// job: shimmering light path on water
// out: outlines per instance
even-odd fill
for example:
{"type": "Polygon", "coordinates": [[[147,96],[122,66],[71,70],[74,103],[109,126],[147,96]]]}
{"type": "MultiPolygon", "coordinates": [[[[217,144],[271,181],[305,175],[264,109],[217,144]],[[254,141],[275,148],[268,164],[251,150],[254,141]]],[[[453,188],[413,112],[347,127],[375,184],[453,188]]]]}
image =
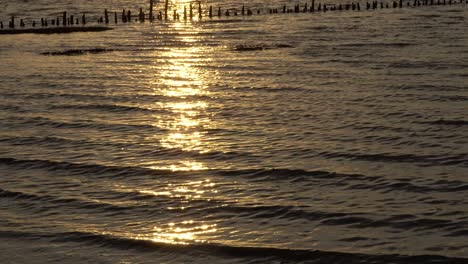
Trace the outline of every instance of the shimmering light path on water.
{"type": "MultiPolygon", "coordinates": [[[[468,154],[467,83],[468,54],[466,28],[467,9],[461,5],[440,7],[353,13],[300,14],[279,16],[261,16],[228,21],[219,20],[203,23],[166,23],[122,25],[110,32],[44,36],[29,35],[1,36],[0,44],[0,254],[10,263],[76,262],[197,263],[272,263],[276,262],[347,263],[463,263],[468,256],[466,237],[468,228],[467,191],[468,154]],[[108,52],[75,56],[45,56],[40,53],[104,47],[108,52]],[[417,256],[410,259],[396,255],[417,256]]],[[[1,17],[25,11],[31,15],[60,13],[65,9],[87,10],[96,15],[111,2],[74,1],[69,5],[42,0],[37,3],[0,3],[1,17]]],[[[130,7],[124,2],[112,1],[116,8],[130,7]]],[[[132,2],[136,9],[141,2],[132,2]]]]}

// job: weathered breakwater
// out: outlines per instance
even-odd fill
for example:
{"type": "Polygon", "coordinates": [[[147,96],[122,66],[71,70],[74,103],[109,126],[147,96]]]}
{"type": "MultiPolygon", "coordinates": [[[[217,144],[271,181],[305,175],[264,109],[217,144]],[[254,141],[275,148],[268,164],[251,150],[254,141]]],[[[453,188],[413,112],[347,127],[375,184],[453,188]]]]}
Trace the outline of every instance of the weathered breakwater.
{"type": "Polygon", "coordinates": [[[170,5],[169,1],[165,1],[158,9],[155,5],[154,0],[150,0],[148,9],[146,13],[144,8],[140,7],[137,13],[125,8],[119,11],[108,9],[104,10],[102,16],[93,17],[92,19],[88,18],[85,13],[78,14],[72,14],[66,11],[60,16],[26,20],[13,16],[9,18],[8,25],[4,24],[0,18],[0,34],[37,33],[47,34],[58,33],[67,33],[80,31],[98,31],[107,30],[108,24],[114,24],[139,22],[140,23],[160,21],[186,21],[184,22],[202,21],[206,18],[210,19],[223,17],[224,18],[244,16],[285,14],[326,12],[337,11],[372,11],[381,9],[400,8],[432,7],[450,5],[461,5],[466,6],[467,0],[403,0],[383,1],[349,2],[338,4],[331,4],[314,0],[303,3],[298,3],[292,6],[284,5],[277,7],[253,8],[243,5],[238,8],[223,8],[220,6],[206,5],[202,5],[200,1],[190,3],[182,6],[176,5],[170,5]],[[107,27],[88,27],[87,24],[102,24],[107,27]]]}
{"type": "Polygon", "coordinates": [[[14,29],[10,29],[0,30],[0,35],[13,34],[25,34],[29,33],[40,34],[61,34],[79,32],[100,32],[109,30],[113,29],[109,27],[97,26],[91,26],[89,27],[60,27],[38,28],[30,28],[14,29]]]}

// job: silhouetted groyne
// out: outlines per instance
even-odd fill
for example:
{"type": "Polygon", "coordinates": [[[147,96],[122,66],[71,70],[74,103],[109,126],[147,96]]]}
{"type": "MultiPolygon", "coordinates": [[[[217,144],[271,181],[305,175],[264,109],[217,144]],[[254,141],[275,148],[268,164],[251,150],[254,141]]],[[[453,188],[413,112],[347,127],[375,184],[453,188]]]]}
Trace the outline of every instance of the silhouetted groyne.
{"type": "Polygon", "coordinates": [[[28,33],[41,34],[61,34],[79,32],[100,32],[105,31],[113,29],[109,27],[95,26],[91,26],[93,27],[66,27],[44,28],[32,28],[14,29],[10,29],[0,30],[0,35],[11,34],[24,34],[28,33]]]}
{"type": "Polygon", "coordinates": [[[3,21],[0,21],[0,34],[11,34],[32,33],[47,34],[81,32],[92,32],[109,30],[108,25],[112,23],[116,25],[120,23],[124,24],[135,22],[143,23],[147,21],[152,23],[156,21],[202,21],[206,19],[224,18],[259,15],[269,15],[297,13],[339,12],[350,11],[358,12],[363,11],[372,11],[380,9],[399,8],[411,8],[436,6],[459,5],[467,6],[468,0],[405,0],[353,2],[349,2],[341,4],[331,4],[314,0],[303,3],[298,3],[292,6],[283,5],[279,7],[260,8],[254,9],[242,4],[239,8],[232,8],[224,9],[220,6],[214,7],[210,5],[203,6],[200,1],[195,2],[191,2],[183,6],[178,5],[170,6],[169,1],[167,0],[161,5],[162,8],[155,10],[154,0],[149,0],[148,12],[146,13],[143,7],[140,8],[137,16],[132,16],[133,12],[127,9],[123,9],[120,11],[108,11],[111,9],[105,9],[102,16],[95,17],[92,21],[86,17],[86,14],[74,15],[64,11],[62,15],[52,18],[42,18],[35,20],[25,21],[12,16],[8,22],[8,27],[4,26],[3,21]],[[95,26],[91,27],[87,26],[88,23],[106,24],[103,26],[95,26]]]}

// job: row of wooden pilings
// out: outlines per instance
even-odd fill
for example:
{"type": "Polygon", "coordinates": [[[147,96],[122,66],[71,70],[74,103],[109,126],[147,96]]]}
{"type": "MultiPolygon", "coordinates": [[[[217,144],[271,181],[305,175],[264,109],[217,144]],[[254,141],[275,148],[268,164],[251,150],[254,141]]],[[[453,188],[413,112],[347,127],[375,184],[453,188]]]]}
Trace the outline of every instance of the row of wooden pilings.
{"type": "MultiPolygon", "coordinates": [[[[122,23],[129,23],[134,21],[143,23],[148,19],[151,23],[155,20],[169,20],[169,5],[168,0],[165,1],[164,7],[164,11],[160,11],[154,16],[154,0],[150,0],[149,13],[147,16],[141,7],[137,16],[132,16],[131,10],[122,10],[122,12],[110,12],[105,8],[104,15],[98,18],[96,22],[102,24],[110,24],[112,19],[115,24],[119,23],[119,16],[122,23]]],[[[320,12],[349,10],[358,11],[362,10],[359,2],[354,2],[343,4],[333,4],[315,3],[315,0],[311,0],[310,6],[306,2],[302,7],[299,3],[292,8],[284,5],[280,8],[268,8],[265,14],[320,12]]],[[[422,6],[447,5],[468,3],[468,0],[394,0],[390,3],[378,2],[379,1],[366,2],[365,6],[365,10],[371,10],[389,8],[417,7],[422,6]]],[[[205,14],[208,18],[227,16],[250,16],[254,14],[263,14],[259,8],[255,12],[243,5],[240,10],[231,8],[223,11],[220,6],[214,11],[211,5],[207,8],[207,12],[203,12],[201,1],[197,1],[197,12],[198,20],[201,20],[205,14]]],[[[57,17],[52,19],[42,18],[40,20],[40,27],[57,26],[63,26],[86,25],[88,21],[85,13],[78,17],[71,15],[64,11],[61,17],[57,17]]],[[[193,4],[191,2],[188,8],[184,5],[182,17],[184,21],[193,20],[195,15],[193,4]]],[[[172,20],[181,20],[180,14],[174,8],[172,16],[172,20]]],[[[8,28],[13,29],[16,27],[14,15],[8,23],[8,28]]],[[[23,19],[20,19],[19,27],[25,27],[26,25],[23,19]]],[[[33,28],[39,25],[34,19],[31,24],[33,28]]],[[[0,20],[0,29],[4,28],[3,22],[0,20]]]]}

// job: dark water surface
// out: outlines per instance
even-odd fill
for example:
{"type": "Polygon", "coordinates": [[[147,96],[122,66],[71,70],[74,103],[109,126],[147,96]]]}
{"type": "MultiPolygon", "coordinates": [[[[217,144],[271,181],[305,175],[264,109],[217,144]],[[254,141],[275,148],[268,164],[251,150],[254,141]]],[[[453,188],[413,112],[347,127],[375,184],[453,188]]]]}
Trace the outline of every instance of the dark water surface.
{"type": "MultiPolygon", "coordinates": [[[[467,5],[457,5],[354,12],[241,17],[198,23],[167,23],[121,25],[109,32],[43,36],[33,35],[0,36],[0,255],[5,263],[282,263],[468,263],[468,58],[467,5]],[[89,54],[59,55],[66,50],[98,50],[89,54]]],[[[57,16],[65,9],[71,12],[87,11],[91,20],[104,8],[137,8],[143,1],[24,1],[0,0],[0,20],[6,21],[9,14],[25,17],[57,16]]],[[[266,6],[261,1],[253,1],[249,7],[266,6]]]]}

